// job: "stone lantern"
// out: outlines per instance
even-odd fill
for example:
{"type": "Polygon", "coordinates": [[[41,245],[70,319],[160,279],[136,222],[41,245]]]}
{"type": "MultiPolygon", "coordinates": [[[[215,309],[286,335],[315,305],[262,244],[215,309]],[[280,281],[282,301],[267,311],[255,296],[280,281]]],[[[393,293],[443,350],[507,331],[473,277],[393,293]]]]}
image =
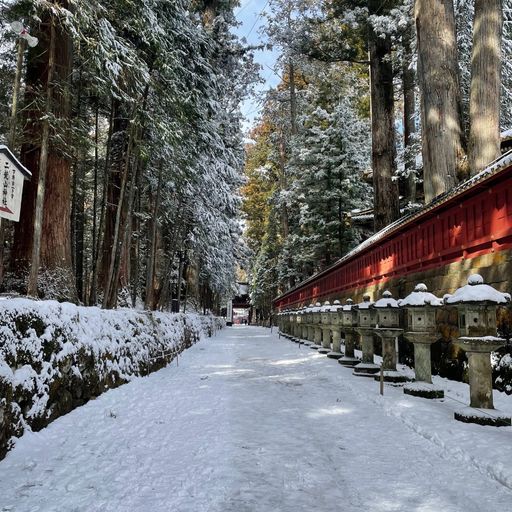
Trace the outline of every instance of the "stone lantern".
{"type": "Polygon", "coordinates": [[[362,361],[354,367],[353,375],[362,376],[370,377],[377,373],[380,369],[379,365],[374,364],[374,329],[376,321],[376,311],[370,307],[373,303],[368,295],[364,295],[362,302],[353,307],[357,310],[357,326],[355,329],[361,338],[362,361]]]}
{"type": "Polygon", "coordinates": [[[334,359],[340,359],[343,355],[341,352],[341,337],[342,315],[342,306],[339,300],[335,300],[331,308],[329,313],[330,319],[330,323],[332,335],[332,350],[327,353],[327,357],[334,359]]]}
{"type": "Polygon", "coordinates": [[[294,335],[295,325],[295,318],[294,311],[290,309],[288,310],[289,328],[288,335],[288,339],[292,339],[294,335]]]}
{"type": "Polygon", "coordinates": [[[510,426],[512,422],[511,417],[494,409],[492,389],[492,369],[489,355],[505,344],[506,340],[496,336],[496,310],[498,306],[507,304],[510,300],[510,295],[499,291],[488,285],[484,284],[483,278],[477,274],[469,276],[468,284],[458,289],[453,295],[445,297],[445,304],[457,307],[459,318],[459,327],[461,336],[454,342],[467,353],[468,361],[468,366],[470,393],[470,406],[454,413],[455,419],[463,422],[497,426],[510,426]]]}
{"type": "Polygon", "coordinates": [[[305,315],[306,317],[306,327],[307,333],[306,337],[308,346],[312,346],[314,343],[314,331],[313,314],[314,304],[310,304],[306,309],[305,315]]]}
{"type": "Polygon", "coordinates": [[[302,309],[298,309],[297,311],[296,309],[296,323],[295,338],[293,341],[297,343],[301,344],[302,330],[302,309]]]}
{"type": "Polygon", "coordinates": [[[288,337],[289,339],[293,338],[295,325],[295,319],[294,312],[291,310],[289,310],[288,313],[289,324],[288,337]]]}
{"type": "MultiPolygon", "coordinates": [[[[398,302],[394,299],[389,291],[385,291],[380,299],[371,306],[376,312],[376,326],[374,332],[382,341],[382,372],[384,381],[396,383],[401,382],[405,382],[409,380],[406,376],[398,372],[396,367],[397,361],[397,356],[396,343],[397,337],[401,335],[403,331],[400,327],[400,312],[398,302]]],[[[377,375],[376,379],[381,378],[377,375]]]]}
{"type": "Polygon", "coordinates": [[[286,310],[282,309],[284,310],[279,313],[281,325],[281,333],[280,331],[281,336],[282,336],[286,337],[287,321],[286,314],[286,310]]]}
{"type": "Polygon", "coordinates": [[[356,343],[356,336],[357,334],[355,329],[358,324],[358,315],[357,310],[353,304],[353,300],[349,298],[343,306],[341,315],[342,317],[342,326],[341,328],[344,334],[345,344],[345,354],[342,358],[338,359],[339,363],[345,366],[353,367],[361,361],[356,357],[354,352],[356,343]]]}
{"type": "Polygon", "coordinates": [[[316,350],[321,349],[322,340],[321,317],[321,311],[322,305],[318,301],[312,309],[312,316],[314,332],[314,344],[309,347],[316,350]]]}
{"type": "Polygon", "coordinates": [[[284,313],[284,320],[285,330],[284,328],[285,335],[283,335],[287,338],[290,338],[292,330],[292,313],[289,309],[285,309],[283,315],[284,313]]]}
{"type": "Polygon", "coordinates": [[[308,324],[307,312],[308,308],[307,307],[303,307],[300,311],[301,319],[301,326],[300,343],[308,345],[309,344],[308,339],[308,329],[307,322],[308,324]]]}
{"type": "Polygon", "coordinates": [[[331,305],[329,301],[325,301],[321,309],[321,319],[322,341],[322,346],[318,350],[319,353],[326,354],[331,351],[331,334],[330,317],[330,313],[331,305]]]}
{"type": "Polygon", "coordinates": [[[404,335],[407,340],[413,343],[414,349],[415,382],[406,384],[404,388],[404,393],[429,399],[444,398],[444,390],[432,384],[431,365],[431,345],[438,340],[436,317],[436,310],[443,304],[442,300],[429,292],[425,284],[421,283],[415,287],[414,291],[404,298],[398,301],[400,307],[406,310],[408,328],[404,335]]]}

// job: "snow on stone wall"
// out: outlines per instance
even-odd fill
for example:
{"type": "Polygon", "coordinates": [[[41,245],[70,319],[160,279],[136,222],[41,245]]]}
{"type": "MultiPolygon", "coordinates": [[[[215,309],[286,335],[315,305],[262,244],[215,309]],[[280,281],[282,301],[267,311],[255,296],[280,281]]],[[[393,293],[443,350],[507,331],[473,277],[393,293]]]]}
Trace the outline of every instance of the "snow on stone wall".
{"type": "Polygon", "coordinates": [[[110,388],[118,386],[138,376],[146,375],[163,367],[204,335],[210,335],[224,323],[221,319],[190,314],[173,314],[157,312],[140,312],[132,310],[104,310],[94,307],[81,307],[71,304],[52,301],[34,301],[27,299],[0,300],[0,460],[25,429],[39,430],[55,419],[110,388]]]}

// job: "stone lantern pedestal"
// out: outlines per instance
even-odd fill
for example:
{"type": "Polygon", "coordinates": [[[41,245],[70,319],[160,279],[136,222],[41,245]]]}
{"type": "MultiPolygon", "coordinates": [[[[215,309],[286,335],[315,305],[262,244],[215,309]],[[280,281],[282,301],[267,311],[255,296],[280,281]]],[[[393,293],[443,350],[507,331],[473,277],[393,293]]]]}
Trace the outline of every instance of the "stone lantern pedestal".
{"type": "Polygon", "coordinates": [[[468,368],[470,391],[470,406],[454,413],[455,419],[462,422],[496,426],[512,426],[512,417],[494,409],[492,385],[492,370],[490,358],[491,353],[504,345],[505,340],[495,337],[478,338],[462,337],[454,342],[466,352],[468,359],[468,368]]]}
{"type": "Polygon", "coordinates": [[[309,347],[308,334],[307,315],[306,312],[303,316],[302,327],[301,343],[309,347]]]}
{"type": "Polygon", "coordinates": [[[322,307],[320,315],[321,319],[322,343],[320,348],[318,348],[318,352],[324,354],[328,354],[331,350],[331,338],[330,315],[331,304],[327,300],[322,307]]]}
{"type": "Polygon", "coordinates": [[[404,385],[404,393],[411,395],[429,399],[435,399],[444,398],[444,390],[432,384],[431,363],[431,345],[437,341],[437,335],[426,332],[405,332],[406,339],[412,343],[414,348],[415,374],[415,382],[404,385]]]}
{"type": "Polygon", "coordinates": [[[380,366],[374,363],[374,328],[356,328],[356,332],[360,335],[361,339],[362,358],[360,363],[357,364],[354,368],[353,374],[357,376],[372,377],[378,372],[380,371],[380,366]]]}
{"type": "Polygon", "coordinates": [[[351,327],[343,327],[345,344],[345,353],[343,357],[338,359],[338,363],[344,366],[353,367],[360,363],[361,361],[360,359],[355,357],[356,334],[355,329],[351,327]]]}
{"type": "Polygon", "coordinates": [[[296,325],[295,330],[295,337],[293,341],[298,344],[302,344],[302,323],[304,319],[304,315],[302,310],[300,310],[295,313],[295,321],[296,325]]]}
{"type": "Polygon", "coordinates": [[[342,323],[342,307],[339,300],[335,300],[331,308],[330,313],[330,326],[332,337],[332,350],[327,353],[327,357],[334,359],[340,359],[343,355],[341,351],[341,336],[340,327],[342,323]]]}
{"type": "Polygon", "coordinates": [[[356,358],[354,353],[356,342],[356,338],[357,334],[355,330],[358,320],[358,314],[353,304],[353,300],[349,298],[343,306],[341,314],[342,318],[342,326],[341,330],[344,332],[345,348],[345,355],[337,361],[342,365],[349,367],[353,367],[360,363],[360,359],[356,358]]]}
{"type": "Polygon", "coordinates": [[[374,309],[371,309],[372,303],[369,295],[365,295],[362,302],[352,308],[357,312],[357,321],[355,331],[361,336],[362,361],[354,367],[353,375],[360,376],[370,377],[379,371],[380,367],[374,363],[374,330],[376,322],[376,313],[374,309]]]}
{"type": "MultiPolygon", "coordinates": [[[[399,328],[375,328],[374,333],[382,340],[382,367],[383,379],[385,382],[398,383],[408,382],[410,379],[404,375],[397,371],[396,365],[397,363],[396,340],[397,337],[402,334],[403,330],[399,328]]],[[[375,375],[376,380],[380,380],[380,375],[375,375]]]]}
{"type": "Polygon", "coordinates": [[[339,359],[344,356],[341,350],[341,333],[339,325],[331,325],[332,337],[332,349],[328,354],[327,352],[327,357],[334,359],[339,359]]]}
{"type": "Polygon", "coordinates": [[[296,341],[297,329],[297,315],[295,311],[291,316],[291,331],[290,340],[294,342],[296,341]]]}
{"type": "Polygon", "coordinates": [[[446,296],[444,300],[446,304],[456,306],[459,314],[459,328],[461,336],[453,342],[461,347],[467,354],[470,392],[470,406],[454,413],[455,419],[464,422],[495,426],[512,426],[512,420],[510,416],[494,409],[492,393],[492,369],[489,355],[504,344],[505,340],[496,336],[496,310],[498,305],[510,303],[510,295],[499,292],[485,283],[480,275],[474,274],[469,277],[468,284],[460,288],[451,296],[446,296]]]}
{"type": "MultiPolygon", "coordinates": [[[[397,361],[396,338],[404,332],[400,327],[400,319],[398,302],[394,299],[389,291],[385,291],[380,299],[374,303],[371,307],[376,313],[375,326],[374,333],[382,340],[382,372],[384,381],[394,383],[405,382],[409,380],[407,377],[397,371],[396,365],[397,361]]],[[[380,379],[379,375],[376,380],[380,379]]]]}
{"type": "Polygon", "coordinates": [[[313,344],[314,336],[314,332],[312,323],[313,321],[313,315],[312,311],[315,305],[311,304],[306,308],[304,309],[303,322],[303,341],[304,345],[309,346],[313,344]]]}
{"type": "MultiPolygon", "coordinates": [[[[312,323],[309,323],[307,326],[307,338],[308,342],[307,345],[310,346],[314,345],[314,331],[315,333],[314,327],[312,323]]],[[[312,322],[311,318],[308,322],[312,322]]]]}
{"type": "Polygon", "coordinates": [[[322,345],[322,340],[321,317],[321,303],[316,303],[313,309],[313,340],[314,344],[310,345],[310,348],[316,350],[320,349],[322,345]]]}

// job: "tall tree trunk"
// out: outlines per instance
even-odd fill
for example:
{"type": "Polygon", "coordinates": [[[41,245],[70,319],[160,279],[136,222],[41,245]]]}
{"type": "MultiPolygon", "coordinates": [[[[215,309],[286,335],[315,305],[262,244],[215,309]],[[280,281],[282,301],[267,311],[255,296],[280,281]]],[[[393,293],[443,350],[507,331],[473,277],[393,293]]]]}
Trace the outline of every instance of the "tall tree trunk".
{"type": "MultiPolygon", "coordinates": [[[[112,97],[110,110],[108,135],[106,145],[106,154],[104,168],[103,190],[100,211],[99,225],[97,231],[96,249],[92,266],[92,273],[89,300],[89,304],[96,305],[98,298],[98,287],[99,275],[103,278],[101,284],[104,289],[104,277],[107,271],[105,268],[108,264],[109,250],[110,245],[104,241],[107,239],[107,231],[104,227],[107,223],[107,207],[110,208],[107,204],[109,197],[112,192],[110,176],[111,168],[111,158],[112,140],[115,124],[115,110],[116,101],[112,97]]],[[[96,147],[95,151],[96,159],[98,154],[97,145],[98,141],[97,139],[98,135],[96,132],[96,147]]],[[[97,159],[96,162],[96,180],[97,178],[97,159]]]]}
{"type": "Polygon", "coordinates": [[[455,24],[453,0],[415,0],[415,17],[418,53],[418,78],[421,94],[423,172],[424,182],[425,202],[428,203],[441,194],[456,186],[458,173],[463,171],[464,154],[461,131],[460,97],[455,24]]]}
{"type": "Polygon", "coordinates": [[[407,176],[405,185],[406,191],[406,200],[411,203],[416,203],[416,158],[412,151],[414,143],[414,137],[416,133],[415,114],[415,106],[416,102],[415,93],[415,72],[411,65],[413,58],[412,46],[414,25],[411,20],[406,30],[402,40],[403,49],[404,49],[402,73],[404,104],[403,116],[404,130],[404,163],[407,176]]]}
{"type": "MultiPolygon", "coordinates": [[[[127,261],[126,247],[123,243],[124,239],[124,227],[127,220],[127,216],[131,213],[127,205],[127,192],[131,183],[131,190],[135,185],[132,166],[132,154],[135,143],[136,135],[136,129],[133,123],[129,131],[127,148],[124,154],[123,168],[116,207],[114,227],[112,235],[112,243],[110,249],[108,270],[105,281],[104,291],[104,295],[102,303],[102,308],[114,308],[117,302],[118,278],[121,272],[122,260],[127,261]]],[[[128,284],[127,281],[122,284],[128,284]]]]}
{"type": "MultiPolygon", "coordinates": [[[[128,119],[129,115],[123,105],[118,100],[113,101],[112,130],[108,160],[106,164],[107,168],[105,187],[106,198],[104,209],[104,213],[102,225],[103,237],[98,272],[97,271],[98,288],[104,292],[109,285],[110,274],[116,229],[117,216],[119,209],[123,178],[126,172],[127,163],[130,159],[128,119]]],[[[124,286],[129,280],[127,272],[128,266],[125,254],[122,261],[120,278],[124,286]]],[[[124,222],[124,218],[120,218],[119,225],[124,222]]]]}
{"type": "MultiPolygon", "coordinates": [[[[84,301],[84,266],[85,218],[85,161],[86,155],[83,147],[79,147],[75,158],[74,164],[72,194],[72,221],[71,225],[72,233],[72,258],[77,292],[79,301],[84,301]]],[[[82,97],[82,86],[83,78],[81,66],[80,67],[77,88],[76,110],[73,115],[80,119],[84,119],[86,115],[84,112],[82,97]]],[[[80,62],[80,54],[77,62],[80,62]]]]}
{"type": "Polygon", "coordinates": [[[501,42],[503,18],[502,5],[502,0],[475,0],[475,15],[473,29],[473,45],[472,49],[470,105],[469,164],[471,174],[475,174],[482,169],[500,155],[500,101],[501,79],[501,42]]]}
{"type": "MultiPolygon", "coordinates": [[[[132,242],[130,252],[131,250],[131,266],[132,298],[132,307],[135,308],[137,303],[137,299],[139,295],[141,256],[140,244],[141,238],[141,222],[138,215],[132,215],[132,242]]],[[[137,172],[136,189],[136,212],[142,212],[142,172],[137,172]]]]}
{"type": "Polygon", "coordinates": [[[152,213],[151,229],[150,244],[147,262],[146,282],[145,301],[145,309],[153,310],[155,305],[154,287],[155,269],[155,265],[157,245],[158,221],[158,215],[160,204],[162,169],[162,164],[159,166],[157,188],[154,201],[154,205],[152,213]]]}
{"type": "MultiPolygon", "coordinates": [[[[391,223],[399,217],[399,205],[398,184],[393,179],[396,170],[395,157],[394,103],[393,92],[393,72],[391,60],[391,42],[389,37],[380,37],[370,26],[369,35],[370,81],[371,103],[372,159],[374,194],[374,230],[378,231],[391,223]]],[[[369,14],[382,14],[382,0],[368,0],[369,14]]]]}
{"type": "MultiPolygon", "coordinates": [[[[48,130],[48,149],[47,156],[41,155],[44,144],[43,138],[47,118],[40,119],[47,113],[37,110],[37,97],[40,90],[47,94],[50,80],[48,80],[51,36],[53,16],[46,9],[41,15],[40,29],[37,33],[39,45],[29,51],[27,63],[26,86],[26,105],[33,105],[34,110],[27,112],[28,121],[25,125],[24,134],[28,142],[23,145],[21,153],[21,160],[32,172],[32,179],[24,187],[22,202],[23,222],[16,223],[13,250],[14,257],[11,263],[14,278],[21,281],[28,271],[32,270],[31,294],[41,293],[48,298],[76,301],[76,295],[71,258],[70,213],[70,161],[53,142],[52,133],[48,130]],[[45,158],[47,171],[41,213],[41,218],[36,220],[36,198],[40,175],[40,164],[44,164],[45,158]],[[34,246],[33,242],[38,243],[40,238],[40,248],[34,246]],[[40,229],[41,235],[39,239],[36,231],[40,229]],[[38,276],[39,266],[43,273],[38,276]],[[38,291],[35,283],[39,280],[38,291]],[[34,263],[30,262],[34,254],[34,263]],[[40,224],[35,231],[36,224],[40,224]]],[[[72,49],[71,38],[65,27],[56,23],[54,27],[55,34],[54,81],[59,83],[59,87],[52,90],[51,113],[62,125],[70,118],[69,83],[72,59],[72,49]]],[[[69,8],[68,1],[53,2],[55,8],[69,8]]]]}

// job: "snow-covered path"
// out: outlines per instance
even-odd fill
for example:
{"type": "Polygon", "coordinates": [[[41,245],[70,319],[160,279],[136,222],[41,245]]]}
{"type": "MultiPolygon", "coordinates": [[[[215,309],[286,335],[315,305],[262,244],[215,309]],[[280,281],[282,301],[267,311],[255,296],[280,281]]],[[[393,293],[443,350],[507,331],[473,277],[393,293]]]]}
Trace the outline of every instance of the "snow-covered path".
{"type": "MultiPolygon", "coordinates": [[[[455,405],[404,396],[399,389],[387,387],[385,397],[378,396],[378,383],[351,376],[351,371],[317,353],[270,334],[268,329],[249,327],[230,328],[188,350],[177,364],[109,392],[60,419],[39,433],[25,435],[4,461],[0,462],[0,511],[117,512],[232,512],[429,511],[433,512],[511,510],[512,494],[511,429],[460,424],[452,419],[455,405]]],[[[498,405],[504,410],[511,404],[507,397],[498,397],[498,405]]],[[[464,394],[463,384],[457,384],[451,393],[464,394]]]]}

